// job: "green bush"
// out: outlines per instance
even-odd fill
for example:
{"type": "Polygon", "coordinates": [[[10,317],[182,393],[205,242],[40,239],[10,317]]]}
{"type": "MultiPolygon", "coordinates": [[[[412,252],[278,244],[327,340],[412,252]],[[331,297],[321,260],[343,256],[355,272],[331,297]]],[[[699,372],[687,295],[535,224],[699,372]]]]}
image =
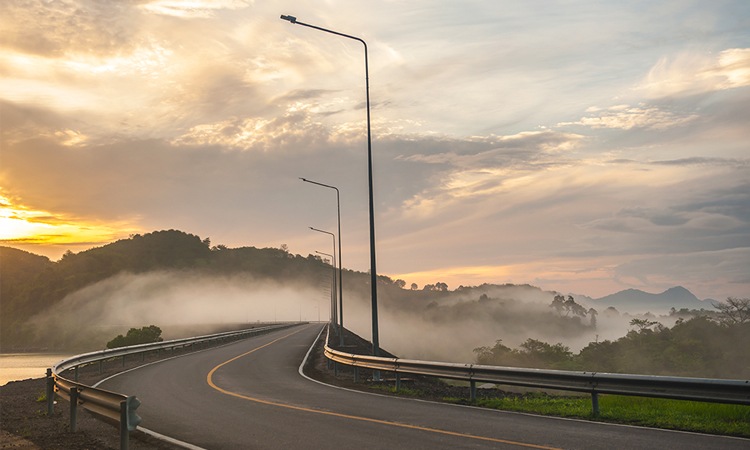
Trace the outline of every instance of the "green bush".
{"type": "Polygon", "coordinates": [[[107,348],[110,349],[134,345],[158,342],[162,342],[163,338],[160,337],[162,330],[154,324],[140,329],[132,328],[127,332],[126,336],[119,335],[107,343],[107,348]]]}

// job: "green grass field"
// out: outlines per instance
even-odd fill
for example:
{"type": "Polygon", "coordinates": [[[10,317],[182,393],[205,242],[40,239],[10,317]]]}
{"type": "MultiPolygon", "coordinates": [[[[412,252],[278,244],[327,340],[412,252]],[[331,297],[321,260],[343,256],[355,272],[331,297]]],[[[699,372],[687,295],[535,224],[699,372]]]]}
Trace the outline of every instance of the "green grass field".
{"type": "MultiPolygon", "coordinates": [[[[608,395],[599,395],[600,413],[597,417],[592,413],[591,397],[562,397],[552,396],[542,393],[535,393],[519,398],[511,398],[484,400],[477,400],[476,406],[506,410],[576,418],[661,428],[745,437],[750,438],[750,406],[731,405],[649,398],[608,395]]],[[[445,398],[449,402],[465,402],[465,399],[445,398]]]]}

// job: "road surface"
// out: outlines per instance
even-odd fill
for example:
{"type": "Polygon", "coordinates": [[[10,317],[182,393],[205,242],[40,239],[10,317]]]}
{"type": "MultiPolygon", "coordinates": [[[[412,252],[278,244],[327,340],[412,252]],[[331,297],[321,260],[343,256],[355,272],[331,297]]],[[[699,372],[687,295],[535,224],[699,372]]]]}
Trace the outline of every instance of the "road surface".
{"type": "Polygon", "coordinates": [[[665,450],[750,449],[750,440],[538,416],[424,401],[345,390],[321,384],[301,376],[298,368],[322,327],[319,323],[277,331],[209,350],[158,362],[107,380],[99,387],[137,397],[142,403],[137,413],[144,419],[139,426],[205,449],[387,449],[550,449],[665,450]]]}

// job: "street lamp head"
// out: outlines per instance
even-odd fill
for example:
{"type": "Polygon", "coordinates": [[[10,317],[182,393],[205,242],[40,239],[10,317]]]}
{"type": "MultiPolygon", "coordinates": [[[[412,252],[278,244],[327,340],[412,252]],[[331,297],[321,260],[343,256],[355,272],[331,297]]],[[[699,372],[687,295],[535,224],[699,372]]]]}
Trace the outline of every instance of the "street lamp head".
{"type": "Polygon", "coordinates": [[[286,20],[293,24],[295,24],[297,19],[296,18],[296,17],[289,15],[282,15],[279,17],[283,20],[286,20]]]}
{"type": "Polygon", "coordinates": [[[306,182],[309,181],[307,179],[300,177],[299,179],[306,182]]]}

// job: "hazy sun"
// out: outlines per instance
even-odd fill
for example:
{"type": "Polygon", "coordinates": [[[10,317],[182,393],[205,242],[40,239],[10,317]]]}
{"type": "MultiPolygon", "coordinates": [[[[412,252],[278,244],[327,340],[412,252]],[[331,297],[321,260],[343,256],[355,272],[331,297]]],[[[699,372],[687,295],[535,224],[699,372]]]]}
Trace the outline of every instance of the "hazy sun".
{"type": "Polygon", "coordinates": [[[88,223],[78,220],[71,220],[43,211],[39,211],[12,204],[12,200],[0,195],[0,244],[38,244],[42,245],[67,244],[89,244],[106,243],[139,230],[124,223],[112,224],[104,224],[88,223]]]}

